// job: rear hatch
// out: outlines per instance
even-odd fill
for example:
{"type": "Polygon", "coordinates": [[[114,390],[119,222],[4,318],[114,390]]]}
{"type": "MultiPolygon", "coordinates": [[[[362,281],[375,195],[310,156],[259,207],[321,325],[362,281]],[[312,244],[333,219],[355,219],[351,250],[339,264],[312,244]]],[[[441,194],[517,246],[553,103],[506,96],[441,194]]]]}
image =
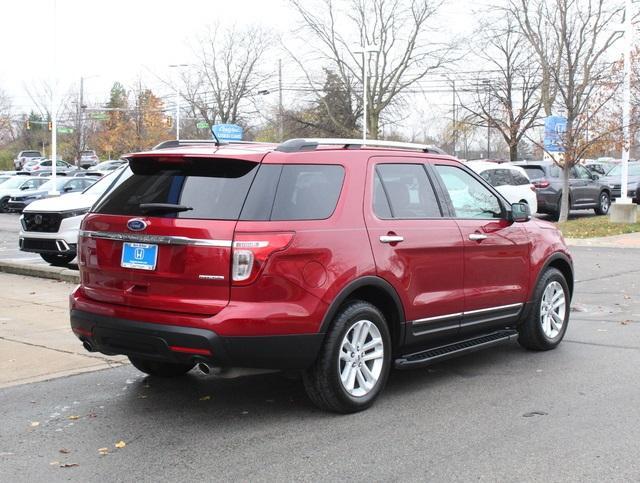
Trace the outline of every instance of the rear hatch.
{"type": "Polygon", "coordinates": [[[185,157],[181,155],[132,156],[127,172],[110,191],[103,196],[83,222],[79,255],[82,289],[88,297],[101,302],[191,314],[214,315],[229,302],[230,283],[231,247],[236,223],[263,153],[245,153],[244,158],[185,157]]]}

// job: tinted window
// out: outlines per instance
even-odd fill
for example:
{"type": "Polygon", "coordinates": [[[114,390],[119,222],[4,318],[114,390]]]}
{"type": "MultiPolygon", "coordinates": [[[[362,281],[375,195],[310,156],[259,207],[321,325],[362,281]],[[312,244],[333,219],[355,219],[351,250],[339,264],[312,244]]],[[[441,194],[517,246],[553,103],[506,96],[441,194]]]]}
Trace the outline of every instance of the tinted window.
{"type": "MultiPolygon", "coordinates": [[[[441,217],[440,208],[434,192],[423,165],[413,164],[381,164],[376,167],[376,171],[388,200],[392,217],[404,219],[421,218],[432,218],[441,217]]],[[[384,206],[381,213],[375,212],[379,217],[384,218],[384,206]]],[[[374,209],[376,209],[375,202],[374,198],[374,209]]]]}
{"type": "Polygon", "coordinates": [[[388,199],[377,171],[374,178],[373,208],[375,213],[379,218],[386,219],[392,218],[391,211],[388,199]]]}
{"type": "Polygon", "coordinates": [[[525,171],[531,180],[535,180],[544,178],[545,174],[544,170],[540,167],[536,166],[522,166],[525,171]]]}
{"type": "Polygon", "coordinates": [[[591,174],[587,169],[582,166],[578,165],[577,165],[573,168],[575,168],[577,175],[578,178],[583,179],[591,180],[592,179],[592,175],[591,174]]]}
{"type": "Polygon", "coordinates": [[[488,170],[489,174],[489,179],[482,177],[485,179],[493,186],[498,186],[511,185],[512,183],[511,177],[510,170],[504,169],[494,169],[492,170],[488,170]]]}
{"type": "Polygon", "coordinates": [[[329,218],[335,209],[341,191],[344,175],[344,167],[337,165],[302,165],[298,164],[286,165],[266,164],[261,166],[250,189],[240,219],[249,221],[284,220],[308,220],[329,218]]]}
{"type": "Polygon", "coordinates": [[[340,193],[344,176],[344,169],[337,165],[285,165],[282,170],[271,215],[271,220],[297,220],[326,219],[333,213],[340,193]]]}
{"type": "Polygon", "coordinates": [[[500,218],[502,211],[501,205],[497,197],[476,179],[468,173],[462,169],[452,166],[437,165],[436,170],[440,176],[450,197],[455,213],[455,217],[460,218],[500,218]]]}
{"type": "Polygon", "coordinates": [[[130,162],[130,169],[118,180],[118,184],[99,201],[94,210],[99,213],[123,215],[146,215],[168,217],[232,220],[237,219],[258,166],[255,162],[220,159],[182,159],[177,162],[171,159],[165,161],[152,158],[138,158],[130,162]],[[140,204],[159,203],[183,205],[193,209],[179,212],[156,211],[152,212],[140,207],[140,204]]]}
{"type": "Polygon", "coordinates": [[[530,184],[530,180],[528,179],[526,175],[514,169],[510,171],[513,185],[517,186],[530,184]]]}

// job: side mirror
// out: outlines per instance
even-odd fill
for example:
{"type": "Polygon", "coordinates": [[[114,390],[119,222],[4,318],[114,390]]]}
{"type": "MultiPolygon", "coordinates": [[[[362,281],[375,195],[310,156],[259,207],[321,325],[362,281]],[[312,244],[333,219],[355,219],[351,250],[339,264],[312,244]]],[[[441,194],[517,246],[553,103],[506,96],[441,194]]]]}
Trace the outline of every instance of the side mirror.
{"type": "Polygon", "coordinates": [[[515,222],[525,222],[531,219],[531,214],[529,205],[525,203],[515,203],[511,205],[511,210],[509,213],[509,220],[515,222]]]}
{"type": "Polygon", "coordinates": [[[64,188],[64,192],[68,192],[73,190],[73,187],[69,186],[68,186],[64,188]]]}

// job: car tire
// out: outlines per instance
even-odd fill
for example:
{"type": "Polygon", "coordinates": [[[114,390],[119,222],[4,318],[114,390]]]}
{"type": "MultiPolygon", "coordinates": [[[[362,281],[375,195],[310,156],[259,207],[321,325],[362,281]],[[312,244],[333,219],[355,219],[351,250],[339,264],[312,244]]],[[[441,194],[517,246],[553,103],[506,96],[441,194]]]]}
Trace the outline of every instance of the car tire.
{"type": "Polygon", "coordinates": [[[348,303],[336,314],[328,331],[323,345],[315,362],[303,375],[303,380],[306,391],[312,402],[322,409],[340,413],[351,413],[363,410],[371,406],[383,389],[388,379],[391,361],[391,340],[384,316],[379,309],[367,302],[356,300],[348,303]]]}
{"type": "Polygon", "coordinates": [[[75,254],[65,254],[45,253],[41,253],[40,255],[44,261],[54,266],[65,266],[69,264],[76,256],[75,254]]]}
{"type": "Polygon", "coordinates": [[[142,372],[152,376],[165,377],[167,378],[172,377],[178,377],[183,375],[190,371],[194,366],[196,364],[185,364],[164,362],[129,356],[129,359],[132,365],[142,372]]]}
{"type": "Polygon", "coordinates": [[[536,285],[532,306],[529,313],[524,321],[518,328],[519,336],[518,341],[520,345],[526,349],[540,351],[554,349],[562,340],[566,332],[570,313],[570,292],[564,275],[558,270],[554,268],[546,268],[536,285]]]}
{"type": "Polygon", "coordinates": [[[599,196],[598,201],[598,206],[594,210],[597,215],[606,215],[608,212],[611,205],[611,200],[610,196],[606,191],[602,191],[599,196]]]}
{"type": "Polygon", "coordinates": [[[5,213],[9,211],[9,204],[8,206],[9,198],[7,197],[3,197],[5,198],[0,199],[0,213],[5,213]]]}

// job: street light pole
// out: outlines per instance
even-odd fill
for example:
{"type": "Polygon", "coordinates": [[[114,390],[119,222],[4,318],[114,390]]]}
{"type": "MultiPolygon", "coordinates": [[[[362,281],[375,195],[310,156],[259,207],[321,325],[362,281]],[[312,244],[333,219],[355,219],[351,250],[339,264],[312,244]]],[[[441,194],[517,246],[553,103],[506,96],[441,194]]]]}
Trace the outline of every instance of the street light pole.
{"type": "Polygon", "coordinates": [[[631,0],[626,0],[625,9],[624,35],[625,39],[624,62],[623,99],[623,144],[621,178],[621,191],[620,198],[616,203],[627,204],[632,203],[628,196],[628,163],[630,155],[630,150],[631,140],[630,136],[631,92],[631,53],[633,42],[632,9],[631,0]]]}
{"type": "Polygon", "coordinates": [[[488,104],[487,107],[487,159],[490,159],[490,155],[491,125],[491,95],[490,91],[491,87],[490,80],[488,79],[483,79],[482,82],[485,86],[487,94],[487,100],[488,104]]]}
{"type": "MultiPolygon", "coordinates": [[[[180,141],[180,97],[179,86],[177,80],[177,76],[174,75],[175,89],[176,116],[176,140],[180,141]]],[[[168,67],[180,69],[182,67],[187,67],[189,64],[172,64],[168,67]]]]}
{"type": "Polygon", "coordinates": [[[365,46],[363,42],[359,49],[353,50],[353,53],[362,53],[363,57],[363,131],[362,135],[363,143],[366,143],[367,138],[368,120],[368,115],[367,111],[368,105],[368,71],[369,53],[378,51],[378,45],[371,45],[365,46]]]}
{"type": "Polygon", "coordinates": [[[52,167],[52,177],[51,175],[52,187],[48,195],[55,196],[59,194],[56,188],[57,160],[57,75],[57,0],[53,0],[53,21],[52,28],[53,32],[52,51],[52,77],[53,79],[51,93],[51,123],[52,131],[51,135],[52,167]]]}
{"type": "Polygon", "coordinates": [[[451,83],[452,87],[452,136],[453,140],[452,145],[453,155],[456,156],[457,139],[458,135],[457,126],[457,98],[456,83],[455,79],[451,79],[445,74],[440,74],[445,78],[451,83]]]}

